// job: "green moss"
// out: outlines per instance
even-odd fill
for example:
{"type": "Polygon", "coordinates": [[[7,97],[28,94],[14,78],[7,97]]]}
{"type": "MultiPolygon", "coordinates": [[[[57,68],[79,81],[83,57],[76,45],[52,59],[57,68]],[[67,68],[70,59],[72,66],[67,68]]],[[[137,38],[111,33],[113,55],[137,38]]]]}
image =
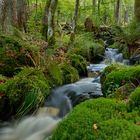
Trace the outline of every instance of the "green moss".
{"type": "Polygon", "coordinates": [[[11,77],[17,73],[20,69],[20,67],[27,66],[33,66],[35,65],[34,62],[35,57],[37,57],[39,52],[39,48],[37,46],[26,43],[25,42],[25,41],[18,38],[14,36],[10,36],[2,35],[0,37],[0,59],[1,57],[0,65],[1,69],[0,70],[0,74],[11,77]]]}
{"type": "Polygon", "coordinates": [[[140,127],[134,124],[134,122],[129,120],[130,118],[125,119],[127,115],[127,109],[126,105],[122,102],[118,102],[115,100],[106,99],[100,98],[101,99],[93,100],[89,100],[87,101],[82,103],[76,107],[74,109],[59,125],[52,137],[51,140],[56,140],[60,139],[65,140],[92,140],[90,139],[97,140],[102,140],[106,139],[113,140],[123,140],[121,139],[130,140],[134,140],[140,136],[140,127]]]}
{"type": "Polygon", "coordinates": [[[132,82],[136,87],[139,83],[140,77],[140,66],[135,66],[131,67],[126,67],[126,68],[115,71],[113,71],[106,76],[106,78],[102,84],[102,90],[105,96],[109,96],[107,95],[114,93],[112,92],[116,91],[117,88],[129,82],[132,82]]]}
{"type": "Polygon", "coordinates": [[[131,93],[129,100],[129,108],[130,110],[134,109],[138,109],[140,113],[140,87],[137,87],[134,92],[131,93]]]}
{"type": "Polygon", "coordinates": [[[78,70],[79,75],[82,76],[87,75],[87,63],[85,59],[80,55],[74,54],[68,54],[68,56],[67,56],[70,61],[71,65],[78,70]]]}
{"type": "Polygon", "coordinates": [[[79,75],[77,69],[72,66],[68,63],[65,62],[65,63],[60,64],[60,67],[62,71],[63,83],[64,84],[76,82],[78,79],[79,81],[79,75]]]}
{"type": "MultiPolygon", "coordinates": [[[[30,68],[25,68],[15,76],[12,78],[7,80],[5,83],[1,84],[0,85],[0,92],[4,92],[5,95],[7,99],[10,104],[10,108],[11,112],[12,112],[18,116],[18,117],[26,114],[33,109],[34,109],[43,103],[45,99],[48,95],[50,86],[42,71],[38,69],[30,68]]],[[[4,111],[4,108],[3,109],[4,111]]]]}
{"type": "Polygon", "coordinates": [[[101,75],[101,81],[100,79],[101,83],[102,85],[106,79],[107,75],[112,72],[115,71],[116,71],[126,68],[127,66],[120,64],[112,64],[110,65],[104,69],[104,70],[101,75]]]}
{"type": "Polygon", "coordinates": [[[69,53],[74,54],[80,55],[82,56],[88,61],[97,63],[99,61],[103,59],[103,57],[105,50],[104,45],[103,47],[102,43],[96,43],[93,39],[93,35],[90,33],[84,33],[86,34],[77,35],[75,41],[74,47],[69,50],[69,53]]]}

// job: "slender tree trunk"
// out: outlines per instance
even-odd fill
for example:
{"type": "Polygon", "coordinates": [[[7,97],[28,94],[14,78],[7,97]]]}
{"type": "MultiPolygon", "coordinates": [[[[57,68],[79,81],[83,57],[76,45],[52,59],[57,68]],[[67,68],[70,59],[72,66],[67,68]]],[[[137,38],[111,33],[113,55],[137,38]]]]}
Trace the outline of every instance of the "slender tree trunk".
{"type": "Polygon", "coordinates": [[[72,23],[72,31],[70,37],[70,42],[73,43],[75,39],[76,26],[77,26],[78,15],[80,2],[79,0],[75,0],[75,9],[73,18],[72,23]]]}
{"type": "Polygon", "coordinates": [[[12,21],[12,25],[16,27],[18,26],[17,23],[17,0],[11,0],[11,11],[12,21]]]}
{"type": "Polygon", "coordinates": [[[95,16],[96,10],[96,0],[92,0],[92,7],[93,5],[92,11],[94,16],[95,16]]]}
{"type": "Polygon", "coordinates": [[[115,21],[118,25],[121,21],[121,0],[117,0],[116,3],[115,17],[115,21]]]}
{"type": "Polygon", "coordinates": [[[45,11],[43,19],[43,25],[42,34],[45,38],[46,42],[47,40],[48,36],[47,38],[48,26],[48,21],[49,9],[51,2],[51,0],[47,0],[46,2],[45,11]]]}
{"type": "Polygon", "coordinates": [[[53,45],[55,42],[55,24],[54,20],[55,14],[56,9],[58,0],[51,0],[50,7],[49,6],[48,20],[48,26],[47,39],[49,44],[53,45]]]}
{"type": "Polygon", "coordinates": [[[135,16],[135,20],[138,22],[140,22],[140,0],[135,0],[135,3],[134,8],[135,8],[134,12],[135,16]]]}
{"type": "Polygon", "coordinates": [[[128,22],[128,10],[126,4],[124,0],[122,0],[123,5],[124,9],[124,24],[127,24],[128,22]]]}
{"type": "Polygon", "coordinates": [[[98,17],[100,20],[100,6],[101,0],[98,0],[98,17]]]}
{"type": "Polygon", "coordinates": [[[6,32],[6,20],[8,13],[8,6],[7,8],[8,4],[8,0],[4,0],[3,2],[2,9],[2,15],[1,19],[2,29],[3,32],[6,32]]]}
{"type": "Polygon", "coordinates": [[[77,22],[78,16],[78,14],[80,2],[81,1],[77,0],[75,2],[75,9],[73,19],[73,31],[75,34],[77,22]]]}

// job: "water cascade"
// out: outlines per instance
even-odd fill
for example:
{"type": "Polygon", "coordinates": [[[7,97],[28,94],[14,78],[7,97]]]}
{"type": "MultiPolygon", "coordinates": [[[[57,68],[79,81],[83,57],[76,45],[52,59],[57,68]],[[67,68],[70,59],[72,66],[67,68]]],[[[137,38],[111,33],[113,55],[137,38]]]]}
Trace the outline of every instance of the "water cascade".
{"type": "MultiPolygon", "coordinates": [[[[87,100],[91,98],[97,98],[102,96],[100,80],[100,72],[108,65],[104,63],[106,62],[106,61],[110,63],[115,62],[123,62],[124,61],[121,53],[120,52],[119,54],[117,49],[106,48],[105,55],[105,60],[99,64],[90,64],[87,68],[89,72],[94,73],[94,78],[86,78],[82,79],[79,81],[72,84],[65,85],[57,88],[51,91],[51,93],[47,100],[45,104],[45,108],[40,111],[34,116],[27,117],[16,123],[7,127],[3,128],[0,129],[0,140],[42,140],[45,138],[49,138],[49,135],[50,136],[60,120],[69,112],[71,111],[73,107],[83,101],[87,100]]],[[[128,63],[126,59],[124,63],[128,63]]]]}

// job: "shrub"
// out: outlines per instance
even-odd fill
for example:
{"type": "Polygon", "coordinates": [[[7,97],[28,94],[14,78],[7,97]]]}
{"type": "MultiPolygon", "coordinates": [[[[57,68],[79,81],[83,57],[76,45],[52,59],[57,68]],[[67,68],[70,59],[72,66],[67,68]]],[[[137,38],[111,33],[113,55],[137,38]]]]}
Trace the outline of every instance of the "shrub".
{"type": "Polygon", "coordinates": [[[79,78],[79,75],[77,70],[68,63],[64,62],[66,63],[63,63],[59,65],[62,71],[63,83],[64,84],[76,82],[79,78]]]}
{"type": "Polygon", "coordinates": [[[80,55],[84,57],[87,61],[94,62],[98,63],[96,62],[99,61],[103,59],[104,52],[105,50],[104,46],[100,43],[95,43],[93,39],[93,37],[91,33],[86,33],[78,36],[77,34],[77,38],[74,40],[76,40],[75,42],[75,46],[69,50],[69,53],[74,54],[80,55]]]}
{"type": "Polygon", "coordinates": [[[1,57],[0,65],[1,69],[0,70],[0,74],[11,77],[18,71],[19,71],[21,67],[26,66],[35,66],[34,59],[34,57],[37,57],[39,52],[39,48],[37,46],[26,43],[25,42],[25,41],[17,37],[11,36],[1,35],[0,38],[0,59],[1,57]]]}
{"type": "Polygon", "coordinates": [[[68,56],[67,56],[70,61],[71,65],[78,70],[79,75],[82,76],[87,76],[87,63],[85,59],[80,55],[74,54],[68,54],[68,56]]]}
{"type": "Polygon", "coordinates": [[[136,87],[139,83],[140,77],[140,66],[135,66],[131,67],[126,67],[125,69],[121,69],[117,71],[114,71],[112,72],[107,75],[105,80],[102,84],[102,90],[105,96],[107,96],[112,93],[114,92],[112,91],[116,91],[117,88],[129,82],[132,82],[136,87]]]}
{"type": "Polygon", "coordinates": [[[131,93],[129,100],[129,109],[131,109],[129,110],[138,109],[140,113],[140,87],[137,87],[134,92],[131,93]]]}
{"type": "Polygon", "coordinates": [[[136,125],[127,118],[129,120],[125,120],[125,116],[127,115],[127,109],[126,105],[122,102],[118,102],[115,100],[105,99],[101,98],[99,99],[86,101],[75,107],[71,113],[59,124],[51,139],[52,140],[56,140],[60,139],[65,140],[89,140],[93,139],[98,140],[104,139],[115,140],[123,140],[121,139],[129,140],[133,140],[139,137],[140,135],[140,127],[136,125]]]}

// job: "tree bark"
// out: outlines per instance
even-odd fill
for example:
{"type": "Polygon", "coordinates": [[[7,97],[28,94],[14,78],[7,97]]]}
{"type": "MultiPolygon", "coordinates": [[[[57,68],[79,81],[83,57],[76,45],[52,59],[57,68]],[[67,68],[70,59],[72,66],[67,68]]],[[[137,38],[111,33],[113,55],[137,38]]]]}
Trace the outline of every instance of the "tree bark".
{"type": "Polygon", "coordinates": [[[43,20],[43,25],[42,34],[45,38],[46,42],[47,40],[48,36],[47,38],[48,26],[48,21],[49,9],[51,2],[51,0],[47,0],[46,3],[44,15],[43,20]]]}
{"type": "Polygon", "coordinates": [[[12,20],[12,24],[14,27],[18,27],[17,22],[17,0],[11,0],[11,12],[12,20]]]}
{"type": "Polygon", "coordinates": [[[96,0],[92,0],[92,4],[93,8],[92,11],[94,16],[95,16],[96,8],[96,0]]]}
{"type": "Polygon", "coordinates": [[[72,22],[72,31],[70,37],[70,43],[72,43],[72,45],[75,39],[76,25],[77,27],[78,14],[80,2],[79,0],[75,0],[75,7],[74,14],[72,22]]]}
{"type": "Polygon", "coordinates": [[[100,18],[100,6],[101,0],[98,0],[98,18],[100,18]]]}
{"type": "Polygon", "coordinates": [[[17,8],[18,6],[17,11],[17,17],[18,21],[17,19],[18,24],[18,28],[22,31],[26,32],[27,30],[27,24],[26,26],[27,20],[27,5],[26,0],[17,0],[17,8]]]}
{"type": "Polygon", "coordinates": [[[1,22],[2,28],[2,30],[5,34],[6,30],[6,18],[8,14],[8,0],[3,0],[2,11],[1,22]]]}
{"type": "Polygon", "coordinates": [[[53,45],[55,42],[55,24],[54,20],[55,14],[56,9],[58,0],[51,0],[50,7],[49,6],[48,20],[48,24],[47,39],[49,44],[53,45]]]}
{"type": "Polygon", "coordinates": [[[135,9],[134,11],[135,19],[137,22],[140,22],[140,0],[135,0],[134,10],[135,9]]]}
{"type": "Polygon", "coordinates": [[[121,4],[122,6],[121,0],[117,0],[116,3],[115,16],[115,21],[118,25],[121,21],[121,4]]]}
{"type": "Polygon", "coordinates": [[[75,9],[73,19],[73,31],[75,34],[77,22],[78,16],[78,14],[80,2],[81,1],[77,0],[75,2],[75,9]]]}

